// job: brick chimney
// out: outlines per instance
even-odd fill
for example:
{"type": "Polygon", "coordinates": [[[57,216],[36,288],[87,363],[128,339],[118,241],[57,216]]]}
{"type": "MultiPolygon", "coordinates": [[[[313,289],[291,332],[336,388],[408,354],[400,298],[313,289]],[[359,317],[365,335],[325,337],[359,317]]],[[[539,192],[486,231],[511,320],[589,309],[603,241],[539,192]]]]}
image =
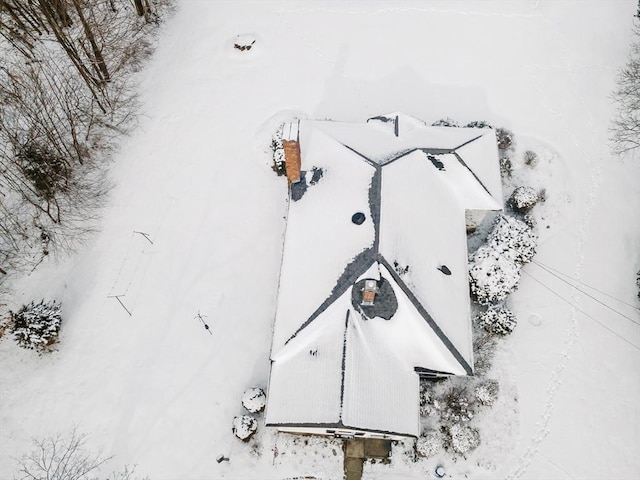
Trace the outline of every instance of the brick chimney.
{"type": "Polygon", "coordinates": [[[363,293],[361,305],[368,306],[373,306],[376,294],[378,290],[376,280],[372,279],[366,279],[365,284],[363,289],[363,293]]]}
{"type": "Polygon", "coordinates": [[[300,181],[301,171],[301,159],[299,139],[299,121],[288,123],[286,123],[283,128],[283,146],[285,158],[285,167],[286,173],[289,183],[296,183],[300,181]]]}

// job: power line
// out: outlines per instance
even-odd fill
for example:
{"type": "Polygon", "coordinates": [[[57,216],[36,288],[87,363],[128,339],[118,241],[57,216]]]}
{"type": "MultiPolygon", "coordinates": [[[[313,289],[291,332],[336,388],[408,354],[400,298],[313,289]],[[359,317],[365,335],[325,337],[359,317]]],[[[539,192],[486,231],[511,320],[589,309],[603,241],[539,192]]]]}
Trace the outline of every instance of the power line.
{"type": "MultiPolygon", "coordinates": [[[[539,266],[550,274],[587,296],[591,298],[600,304],[616,313],[635,324],[640,326],[640,323],[622,313],[593,296],[557,275],[549,270],[555,270],[550,267],[548,267],[533,259],[530,263],[534,263],[539,266]]],[[[603,292],[600,292],[634,308],[634,306],[603,292]]],[[[501,252],[493,250],[499,255],[505,259],[513,261],[506,256],[501,252]]],[[[508,247],[508,249],[518,254],[520,253],[518,250],[508,247]]],[[[562,274],[570,278],[573,278],[568,275],[562,274]]],[[[590,288],[600,291],[594,287],[590,288]]]]}
{"type": "Polygon", "coordinates": [[[534,277],[526,271],[522,270],[523,274],[524,273],[542,286],[561,299],[586,316],[590,318],[610,332],[617,336],[619,338],[633,347],[638,350],[640,350],[640,347],[639,347],[631,342],[608,327],[586,312],[579,308],[573,303],[566,299],[560,295],[555,291],[534,277]]]}
{"type": "Polygon", "coordinates": [[[546,271],[551,275],[575,289],[607,308],[637,325],[640,325],[640,323],[630,317],[608,305],[601,301],[595,297],[574,285],[557,275],[547,268],[538,262],[532,261],[541,268],[546,271]]]}
{"type": "Polygon", "coordinates": [[[574,278],[574,277],[547,265],[543,264],[537,260],[533,260],[532,262],[542,267],[546,268],[562,275],[573,280],[578,282],[580,284],[588,287],[606,296],[637,310],[640,310],[640,308],[636,306],[603,291],[597,288],[583,282],[574,278]]]}

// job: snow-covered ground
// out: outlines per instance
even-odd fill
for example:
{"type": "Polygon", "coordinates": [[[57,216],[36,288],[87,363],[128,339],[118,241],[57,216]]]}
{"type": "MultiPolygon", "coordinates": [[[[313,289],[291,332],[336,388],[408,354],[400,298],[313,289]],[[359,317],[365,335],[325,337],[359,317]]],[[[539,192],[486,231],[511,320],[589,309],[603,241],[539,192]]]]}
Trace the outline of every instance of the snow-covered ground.
{"type": "MultiPolygon", "coordinates": [[[[498,434],[488,415],[486,430],[496,458],[447,466],[452,478],[567,479],[632,479],[640,477],[640,321],[634,274],[640,267],[640,159],[616,159],[607,152],[607,127],[613,111],[609,96],[617,70],[625,61],[636,2],[513,1],[507,2],[220,2],[184,0],[162,34],[158,50],[142,78],[144,116],[137,131],[123,143],[112,170],[114,189],[99,232],[85,249],[57,264],[45,264],[15,287],[17,305],[42,298],[62,300],[64,322],[58,352],[43,357],[19,348],[5,336],[0,345],[0,478],[13,478],[16,464],[10,459],[28,450],[31,438],[69,431],[74,425],[91,434],[91,446],[116,456],[113,465],[138,463],[138,473],[157,479],[279,479],[307,475],[328,479],[342,476],[342,452],[337,441],[276,435],[259,427],[257,441],[242,443],[231,434],[232,417],[242,413],[241,394],[251,386],[267,386],[269,350],[286,213],[286,183],[269,169],[269,141],[280,121],[294,117],[359,121],[384,112],[403,111],[429,122],[448,116],[463,122],[484,119],[514,131],[520,152],[532,148],[543,157],[535,170],[516,164],[514,178],[547,190],[548,202],[536,207],[541,239],[535,262],[525,267],[520,289],[509,301],[520,323],[499,354],[503,382],[517,398],[518,417],[499,420],[517,427],[507,443],[491,441],[498,434]],[[582,294],[559,279],[580,278],[582,294]],[[251,44],[251,50],[236,50],[234,43],[251,44]],[[112,295],[120,295],[131,317],[112,295]],[[231,461],[216,463],[219,453],[231,461]]],[[[425,478],[400,456],[395,468],[365,469],[365,478],[425,478]]]]}

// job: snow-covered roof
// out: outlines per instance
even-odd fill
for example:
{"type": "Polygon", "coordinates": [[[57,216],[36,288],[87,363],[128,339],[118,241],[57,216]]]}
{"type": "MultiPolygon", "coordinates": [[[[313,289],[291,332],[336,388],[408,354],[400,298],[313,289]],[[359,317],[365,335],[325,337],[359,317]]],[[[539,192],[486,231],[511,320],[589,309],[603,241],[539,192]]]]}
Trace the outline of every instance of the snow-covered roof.
{"type": "Polygon", "coordinates": [[[432,127],[400,113],[377,117],[362,125],[323,121],[301,121],[298,129],[304,180],[292,188],[299,189],[290,202],[283,255],[272,350],[272,364],[266,418],[268,425],[338,426],[411,435],[419,433],[416,368],[458,375],[471,374],[473,362],[464,210],[500,210],[501,192],[497,149],[493,129],[432,127]],[[386,282],[396,310],[388,320],[364,311],[355,300],[354,284],[367,277],[386,282]],[[358,225],[353,214],[364,214],[364,222],[358,225]]]}

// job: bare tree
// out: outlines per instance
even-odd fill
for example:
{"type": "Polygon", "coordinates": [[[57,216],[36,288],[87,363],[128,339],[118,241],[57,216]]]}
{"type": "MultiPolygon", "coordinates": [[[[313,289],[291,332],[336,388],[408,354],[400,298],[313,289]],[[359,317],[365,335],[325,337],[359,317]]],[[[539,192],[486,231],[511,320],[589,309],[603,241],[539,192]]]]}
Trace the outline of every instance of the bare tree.
{"type": "Polygon", "coordinates": [[[130,0],[87,1],[83,0],[0,0],[0,34],[17,51],[31,61],[39,61],[38,53],[42,51],[36,47],[44,42],[56,42],[69,60],[104,113],[110,108],[109,93],[117,89],[107,88],[107,84],[121,71],[137,63],[136,55],[142,56],[149,51],[147,38],[150,28],[148,23],[157,23],[162,13],[171,10],[174,0],[157,0],[153,14],[149,0],[135,0],[133,6],[130,0]],[[131,15],[132,9],[146,20],[143,24],[136,17],[131,15]]]}
{"type": "Polygon", "coordinates": [[[18,459],[20,480],[90,480],[97,479],[94,475],[100,467],[112,457],[103,458],[101,454],[94,454],[87,451],[86,446],[87,435],[79,432],[74,428],[67,436],[57,435],[44,439],[33,439],[34,450],[18,459]]]}
{"type": "Polygon", "coordinates": [[[100,201],[109,186],[98,178],[103,175],[106,164],[101,158],[110,150],[117,127],[107,128],[106,119],[97,113],[92,99],[84,94],[81,83],[70,69],[46,56],[42,56],[43,61],[30,64],[7,64],[0,71],[0,198],[0,262],[6,270],[18,269],[23,265],[38,263],[52,249],[66,249],[90,232],[92,225],[90,220],[96,216],[100,201]]]}
{"type": "MultiPolygon", "coordinates": [[[[135,5],[129,0],[0,0],[0,112],[0,268],[9,274],[38,264],[49,252],[70,249],[91,230],[102,199],[108,186],[104,180],[109,157],[119,137],[129,131],[135,123],[136,101],[131,74],[140,68],[144,59],[151,51],[150,36],[155,25],[149,22],[151,9],[147,0],[142,3],[145,22],[133,14],[135,5]]],[[[155,0],[154,19],[171,8],[173,0],[155,0]]]]}
{"type": "Polygon", "coordinates": [[[619,72],[617,80],[617,88],[612,95],[617,107],[617,112],[612,122],[611,133],[611,143],[613,152],[619,154],[640,148],[640,21],[636,20],[634,27],[634,38],[632,42],[628,62],[619,72]]]}
{"type": "Polygon", "coordinates": [[[150,21],[151,7],[148,0],[134,0],[134,3],[137,15],[144,18],[148,22],[150,21]]]}
{"type": "MultiPolygon", "coordinates": [[[[104,477],[97,476],[102,466],[111,460],[113,456],[105,457],[100,453],[93,453],[86,448],[88,434],[80,433],[75,428],[66,435],[57,435],[43,439],[33,439],[33,450],[29,453],[16,460],[19,466],[20,480],[97,480],[104,477]]],[[[104,480],[140,480],[135,474],[135,466],[125,465],[122,470],[112,472],[104,480]]]]}

